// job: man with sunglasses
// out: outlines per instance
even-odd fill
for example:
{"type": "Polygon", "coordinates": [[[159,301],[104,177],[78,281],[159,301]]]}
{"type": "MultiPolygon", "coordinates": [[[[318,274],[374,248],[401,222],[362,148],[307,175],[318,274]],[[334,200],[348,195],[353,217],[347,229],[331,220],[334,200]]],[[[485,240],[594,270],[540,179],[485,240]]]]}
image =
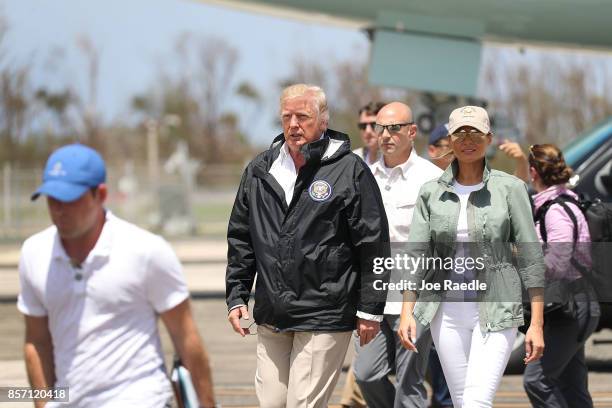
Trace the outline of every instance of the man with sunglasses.
{"type": "MultiPolygon", "coordinates": [[[[424,379],[430,347],[432,342],[428,329],[419,328],[418,353],[403,348],[397,333],[402,304],[402,294],[398,291],[389,291],[379,335],[366,346],[356,344],[357,355],[354,367],[355,376],[369,408],[403,407],[422,408],[427,407],[427,394],[424,384],[424,379]],[[392,383],[388,377],[394,370],[396,375],[396,386],[392,383]]],[[[406,243],[413,213],[421,185],[441,175],[443,171],[426,160],[418,156],[413,146],[417,133],[417,128],[413,121],[411,108],[402,102],[393,102],[383,107],[378,113],[374,130],[377,134],[379,149],[383,155],[370,168],[380,188],[389,224],[389,234],[393,249],[402,247],[396,243],[406,243]]],[[[399,277],[392,275],[391,282],[399,282],[399,277]]]]}
{"type": "Polygon", "coordinates": [[[374,128],[376,124],[376,116],[380,110],[385,104],[381,102],[371,102],[359,109],[359,116],[358,127],[360,132],[360,136],[363,143],[363,147],[358,148],[352,151],[363,159],[368,165],[371,165],[377,161],[379,157],[378,138],[374,128]]]}

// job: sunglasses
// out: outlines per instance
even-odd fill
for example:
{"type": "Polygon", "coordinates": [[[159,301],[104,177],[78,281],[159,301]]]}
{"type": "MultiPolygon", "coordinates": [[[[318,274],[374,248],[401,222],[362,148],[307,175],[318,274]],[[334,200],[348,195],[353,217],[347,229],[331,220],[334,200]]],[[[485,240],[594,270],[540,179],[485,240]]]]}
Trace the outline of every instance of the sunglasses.
{"type": "Polygon", "coordinates": [[[533,152],[533,149],[538,147],[540,145],[534,144],[536,145],[530,145],[528,151],[529,151],[529,155],[528,159],[531,160],[532,158],[535,162],[535,156],[533,152]]]}
{"type": "Polygon", "coordinates": [[[537,149],[539,145],[535,144],[534,145],[530,145],[528,151],[529,151],[528,160],[529,165],[534,169],[538,175],[540,175],[540,171],[539,166],[534,153],[533,150],[535,148],[537,149]]]}
{"type": "Polygon", "coordinates": [[[387,125],[375,124],[374,129],[374,131],[381,136],[386,128],[389,133],[396,133],[400,131],[403,126],[406,126],[414,124],[414,122],[405,122],[407,123],[391,124],[387,125]]]}
{"type": "Polygon", "coordinates": [[[357,125],[360,130],[366,130],[369,125],[373,130],[375,128],[376,122],[361,122],[363,123],[358,123],[358,125],[357,125]]]}
{"type": "Polygon", "coordinates": [[[248,336],[249,335],[257,335],[257,326],[255,321],[252,321],[247,327],[243,327],[243,325],[240,326],[242,327],[240,328],[249,330],[248,336]]]}
{"type": "Polygon", "coordinates": [[[466,131],[464,130],[451,134],[451,140],[454,142],[463,142],[469,138],[472,141],[478,144],[480,144],[484,142],[486,134],[474,129],[475,130],[466,131]]]}

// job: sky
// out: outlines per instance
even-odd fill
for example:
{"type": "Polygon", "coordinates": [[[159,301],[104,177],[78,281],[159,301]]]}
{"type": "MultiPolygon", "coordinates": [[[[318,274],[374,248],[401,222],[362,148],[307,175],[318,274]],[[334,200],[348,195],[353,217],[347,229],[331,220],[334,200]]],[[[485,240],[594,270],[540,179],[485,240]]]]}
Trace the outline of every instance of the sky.
{"type": "MultiPolygon", "coordinates": [[[[171,65],[174,59],[173,50],[177,37],[186,32],[201,36],[222,38],[238,50],[240,57],[236,73],[235,84],[247,79],[265,96],[265,102],[259,115],[249,115],[249,135],[252,141],[264,146],[280,131],[275,122],[279,89],[277,83],[291,72],[293,62],[296,58],[313,59],[328,62],[368,58],[369,43],[364,33],[357,30],[295,21],[240,11],[189,0],[0,0],[0,6],[9,27],[4,46],[10,60],[31,65],[34,87],[59,88],[71,83],[83,95],[87,95],[86,61],[77,45],[77,39],[85,34],[100,51],[100,68],[97,107],[105,121],[129,118],[131,98],[147,89],[159,79],[160,66],[171,65]],[[57,61],[53,66],[48,61],[57,61]]],[[[505,65],[535,60],[539,50],[523,52],[511,50],[503,54],[505,65]]],[[[612,54],[591,56],[587,53],[586,60],[594,61],[603,67],[602,77],[612,77],[612,54]]],[[[231,100],[230,108],[240,111],[240,99],[231,100]]]]}
{"type": "Polygon", "coordinates": [[[35,86],[42,85],[52,88],[68,82],[87,95],[86,62],[77,45],[77,38],[86,34],[101,53],[97,106],[105,120],[127,117],[131,97],[143,91],[158,78],[160,64],[170,63],[176,38],[184,32],[190,32],[196,35],[221,37],[238,49],[240,57],[236,75],[236,82],[246,78],[263,93],[270,97],[262,118],[256,118],[252,135],[256,143],[265,143],[278,133],[274,123],[274,104],[278,95],[278,81],[289,75],[293,58],[315,55],[325,60],[346,60],[357,54],[366,55],[369,47],[365,34],[357,31],[282,19],[184,0],[106,0],[102,1],[62,0],[5,0],[0,3],[9,27],[5,46],[11,59],[17,62],[30,64],[33,68],[32,77],[35,86]],[[51,71],[46,63],[52,60],[59,61],[51,71]]]}

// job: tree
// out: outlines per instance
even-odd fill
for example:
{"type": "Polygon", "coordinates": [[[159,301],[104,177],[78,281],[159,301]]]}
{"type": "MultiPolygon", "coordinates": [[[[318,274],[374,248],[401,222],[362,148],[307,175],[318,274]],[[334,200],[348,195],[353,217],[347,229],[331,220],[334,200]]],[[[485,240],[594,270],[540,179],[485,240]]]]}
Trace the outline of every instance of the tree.
{"type": "Polygon", "coordinates": [[[524,135],[526,144],[550,142],[562,146],[581,132],[600,120],[612,114],[612,98],[609,85],[611,81],[610,72],[605,69],[605,61],[594,58],[587,62],[579,55],[536,52],[521,56],[515,55],[517,51],[502,49],[488,49],[485,57],[482,87],[485,97],[491,101],[492,108],[506,115],[517,125],[524,135]]]}
{"type": "Polygon", "coordinates": [[[235,87],[235,72],[238,60],[238,51],[223,39],[209,37],[196,37],[187,33],[178,38],[176,44],[176,66],[168,65],[164,66],[159,76],[157,90],[135,97],[132,102],[133,110],[147,117],[160,118],[170,113],[181,117],[180,126],[162,139],[162,150],[168,151],[172,149],[173,139],[180,137],[188,142],[190,153],[207,163],[219,163],[238,160],[249,154],[250,147],[244,134],[240,129],[239,115],[231,111],[228,102],[231,95],[237,95],[252,105],[260,104],[259,91],[246,81],[235,87]]]}
{"type": "Polygon", "coordinates": [[[0,15],[0,142],[2,146],[0,150],[0,161],[13,161],[17,156],[18,143],[23,139],[32,106],[32,95],[30,83],[30,70],[28,66],[15,64],[9,60],[4,49],[5,36],[8,28],[5,18],[0,15]]]}
{"type": "Polygon", "coordinates": [[[99,116],[97,109],[97,101],[99,74],[100,56],[99,50],[87,35],[82,35],[77,38],[77,45],[87,62],[87,75],[88,95],[84,98],[77,98],[76,100],[84,130],[84,139],[95,148],[103,150],[105,146],[99,116]]]}

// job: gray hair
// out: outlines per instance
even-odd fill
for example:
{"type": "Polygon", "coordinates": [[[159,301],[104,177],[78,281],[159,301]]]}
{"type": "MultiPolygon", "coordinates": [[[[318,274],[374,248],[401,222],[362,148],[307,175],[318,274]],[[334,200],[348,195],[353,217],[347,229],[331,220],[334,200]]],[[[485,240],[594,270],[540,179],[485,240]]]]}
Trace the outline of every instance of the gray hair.
{"type": "Polygon", "coordinates": [[[280,105],[282,106],[285,100],[306,95],[307,94],[312,94],[314,98],[316,108],[318,112],[319,118],[327,124],[329,120],[329,114],[326,97],[323,89],[318,86],[300,83],[298,84],[291,85],[283,89],[280,98],[280,105]]]}

